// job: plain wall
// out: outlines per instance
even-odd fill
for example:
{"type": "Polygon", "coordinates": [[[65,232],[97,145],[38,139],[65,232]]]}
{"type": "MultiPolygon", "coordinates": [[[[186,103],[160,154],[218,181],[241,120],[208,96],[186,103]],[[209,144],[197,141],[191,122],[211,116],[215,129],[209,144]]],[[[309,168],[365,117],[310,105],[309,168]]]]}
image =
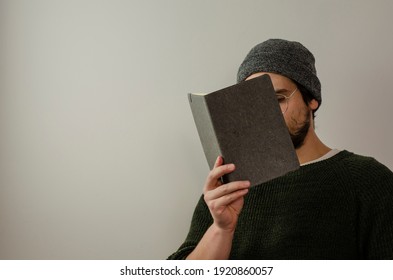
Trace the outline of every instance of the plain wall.
{"type": "Polygon", "coordinates": [[[392,123],[393,94],[391,85],[393,69],[392,1],[329,1],[303,0],[299,1],[203,0],[196,1],[170,0],[166,1],[78,0],[0,0],[0,259],[164,259],[179,247],[186,236],[194,207],[201,194],[208,168],[193,121],[186,96],[187,92],[209,92],[235,83],[238,66],[252,46],[269,38],[281,38],[300,41],[314,53],[322,90],[323,101],[316,118],[316,132],[328,146],[372,156],[393,170],[393,136],[392,123]]]}

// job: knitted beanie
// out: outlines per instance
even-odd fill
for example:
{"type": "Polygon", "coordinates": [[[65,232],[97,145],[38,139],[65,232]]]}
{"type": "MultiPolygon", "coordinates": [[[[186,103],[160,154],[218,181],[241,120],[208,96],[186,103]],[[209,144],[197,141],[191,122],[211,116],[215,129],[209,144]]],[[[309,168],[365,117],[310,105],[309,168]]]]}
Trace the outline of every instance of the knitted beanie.
{"type": "Polygon", "coordinates": [[[321,97],[321,85],[316,73],[315,63],[315,59],[312,53],[300,43],[298,42],[279,39],[270,39],[257,45],[249,52],[239,68],[237,78],[237,82],[243,81],[252,74],[259,72],[268,72],[280,74],[296,82],[305,88],[318,102],[320,106],[322,100],[321,97]]]}

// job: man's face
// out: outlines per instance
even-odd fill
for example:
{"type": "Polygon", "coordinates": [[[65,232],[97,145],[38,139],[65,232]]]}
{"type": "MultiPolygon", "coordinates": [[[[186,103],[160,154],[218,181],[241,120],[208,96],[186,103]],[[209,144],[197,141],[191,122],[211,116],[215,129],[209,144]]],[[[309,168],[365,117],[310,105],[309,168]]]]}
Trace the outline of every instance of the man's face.
{"type": "MultiPolygon", "coordinates": [[[[286,109],[282,108],[285,112],[283,116],[287,125],[291,138],[296,150],[302,146],[311,126],[312,116],[312,111],[316,105],[318,107],[318,103],[314,100],[309,104],[305,104],[305,103],[298,88],[298,90],[288,100],[286,109]]],[[[264,74],[268,74],[271,78],[274,89],[277,94],[288,96],[296,89],[296,85],[293,81],[286,77],[278,74],[270,73],[260,72],[249,76],[246,80],[250,79],[255,78],[264,74]]],[[[284,101],[284,104],[279,106],[286,106],[284,101]]]]}

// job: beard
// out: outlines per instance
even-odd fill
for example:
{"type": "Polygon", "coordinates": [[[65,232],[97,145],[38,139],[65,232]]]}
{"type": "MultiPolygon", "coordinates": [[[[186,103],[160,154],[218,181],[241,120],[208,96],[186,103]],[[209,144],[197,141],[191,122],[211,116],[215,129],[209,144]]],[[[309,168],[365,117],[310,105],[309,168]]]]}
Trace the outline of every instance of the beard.
{"type": "Polygon", "coordinates": [[[300,121],[293,118],[291,118],[291,122],[288,126],[289,133],[293,144],[295,149],[297,149],[301,147],[304,143],[304,141],[308,133],[310,126],[311,121],[310,120],[310,116],[311,110],[307,107],[304,111],[303,117],[304,121],[300,121]]]}

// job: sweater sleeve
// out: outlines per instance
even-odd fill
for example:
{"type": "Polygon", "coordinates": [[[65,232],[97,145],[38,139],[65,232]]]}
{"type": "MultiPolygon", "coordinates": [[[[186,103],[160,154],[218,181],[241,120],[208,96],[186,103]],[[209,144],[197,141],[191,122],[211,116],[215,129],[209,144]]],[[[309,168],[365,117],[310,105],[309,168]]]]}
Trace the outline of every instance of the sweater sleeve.
{"type": "Polygon", "coordinates": [[[168,257],[168,260],[178,260],[185,259],[195,248],[207,230],[213,222],[210,212],[206,204],[202,195],[198,202],[196,207],[194,211],[190,227],[189,232],[183,244],[179,248],[179,249],[168,257]]]}
{"type": "Polygon", "coordinates": [[[388,168],[373,159],[367,166],[367,170],[363,170],[366,176],[362,176],[362,183],[359,192],[359,239],[358,237],[360,252],[364,259],[393,259],[393,173],[388,168]]]}

